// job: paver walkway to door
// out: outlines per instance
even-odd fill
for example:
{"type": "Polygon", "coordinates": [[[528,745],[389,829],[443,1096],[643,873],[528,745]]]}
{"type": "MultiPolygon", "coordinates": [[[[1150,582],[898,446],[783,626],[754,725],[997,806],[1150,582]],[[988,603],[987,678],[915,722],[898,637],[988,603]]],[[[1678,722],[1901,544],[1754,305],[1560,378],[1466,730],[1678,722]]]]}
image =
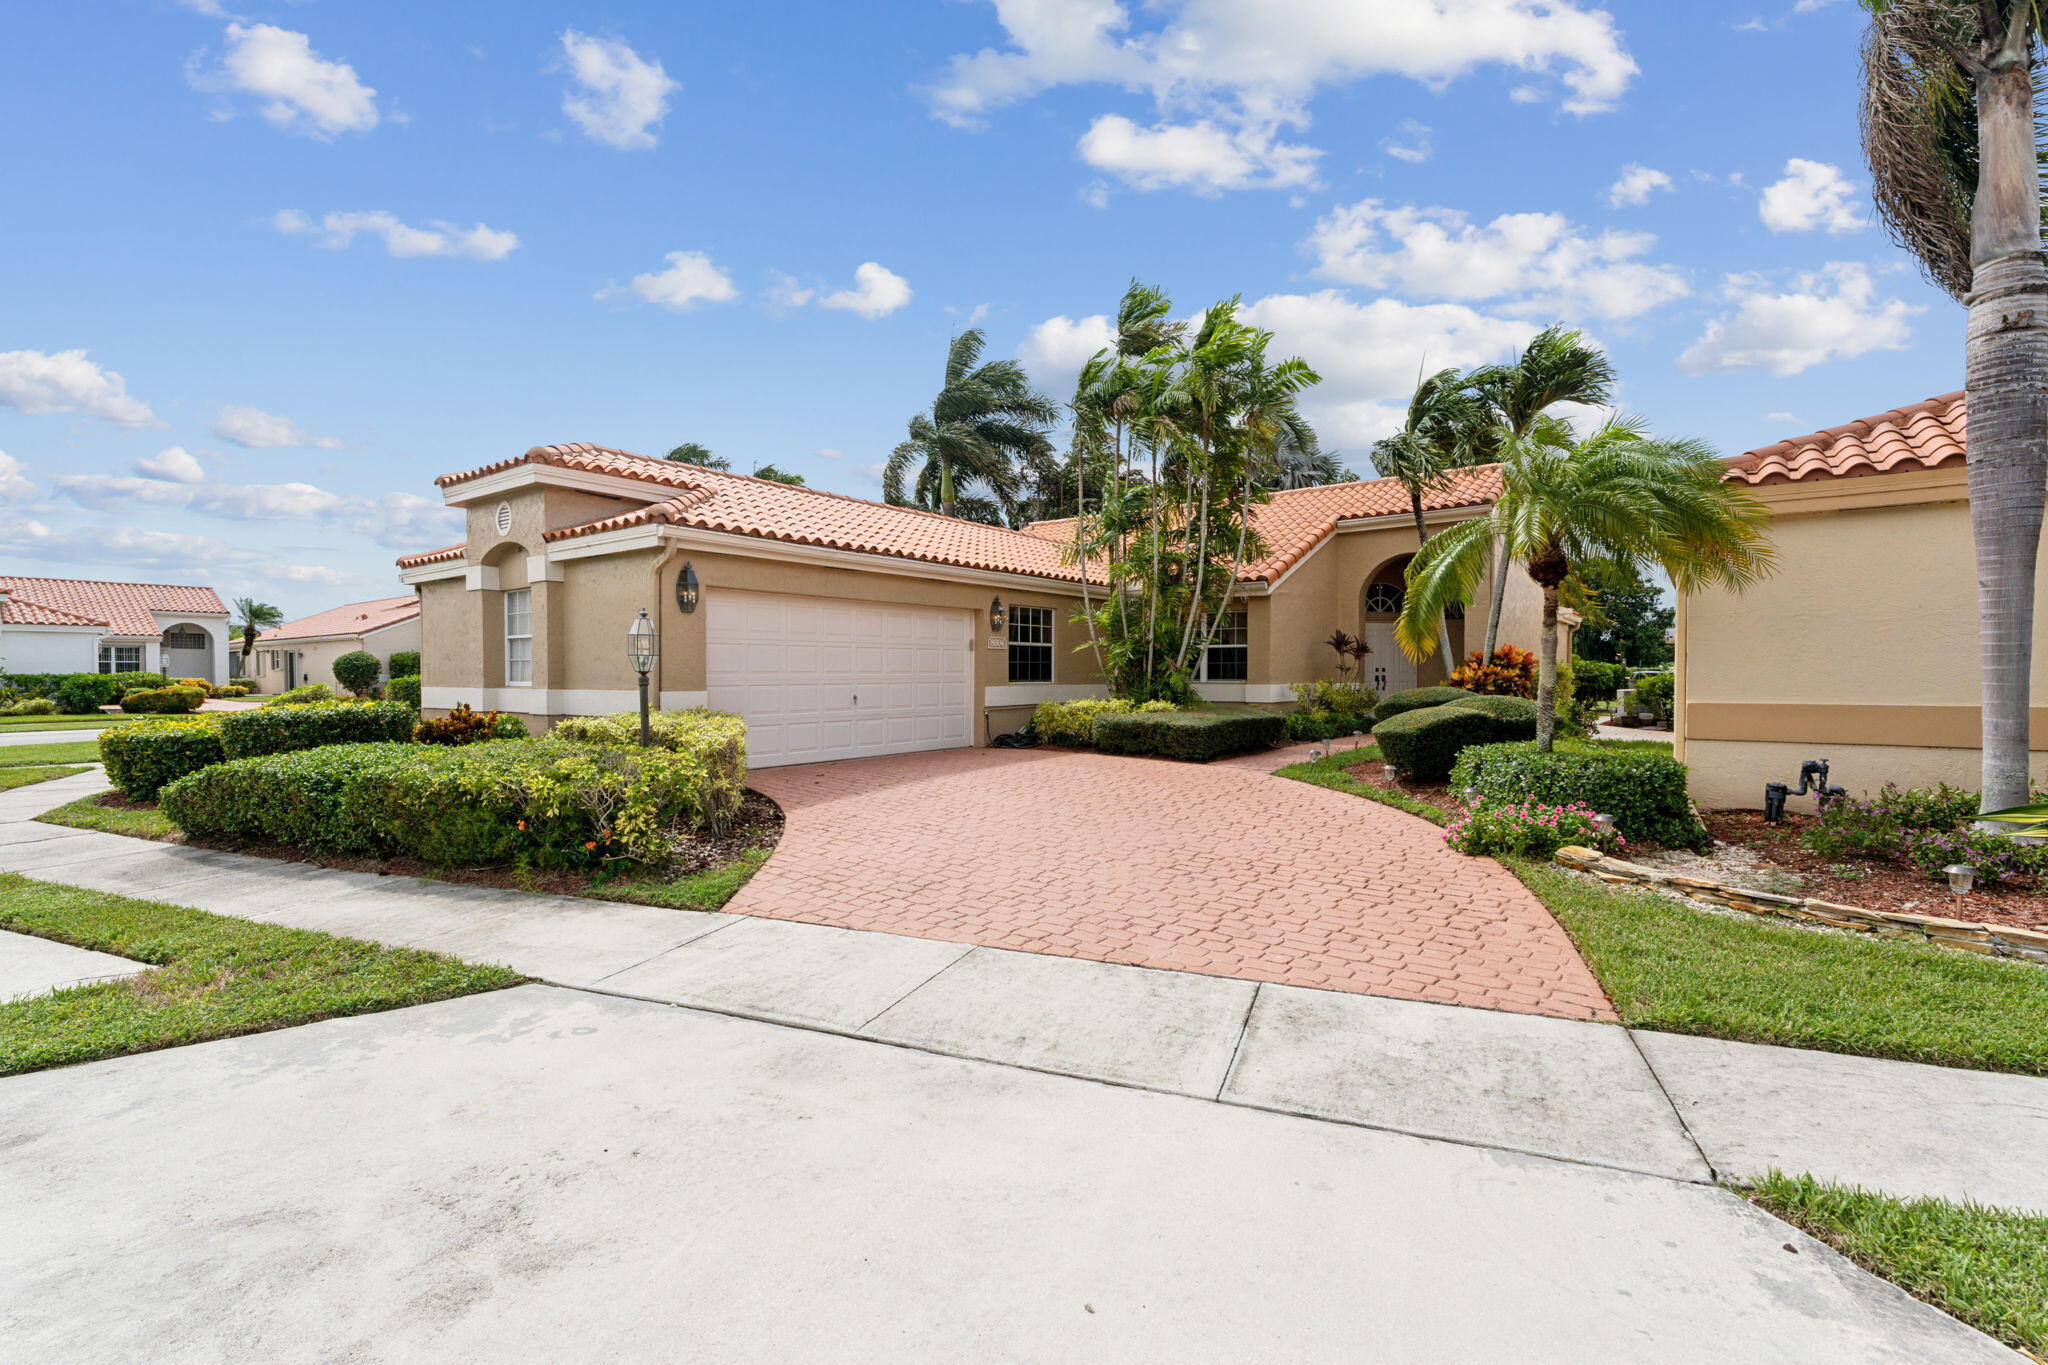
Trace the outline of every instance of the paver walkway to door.
{"type": "Polygon", "coordinates": [[[1536,898],[1495,862],[1453,854],[1435,827],[1385,806],[1237,766],[1180,764],[1068,751],[956,750],[757,771],[749,782],[781,803],[789,824],[776,854],[727,911],[1108,962],[1573,1018],[1613,1019],[1611,1007],[1565,933],[1536,898]]]}

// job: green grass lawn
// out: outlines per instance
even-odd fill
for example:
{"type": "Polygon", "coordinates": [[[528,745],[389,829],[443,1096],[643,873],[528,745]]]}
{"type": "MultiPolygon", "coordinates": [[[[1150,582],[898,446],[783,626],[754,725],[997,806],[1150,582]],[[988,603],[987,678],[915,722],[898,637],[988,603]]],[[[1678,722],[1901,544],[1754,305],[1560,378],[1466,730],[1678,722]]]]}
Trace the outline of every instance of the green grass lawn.
{"type": "Polygon", "coordinates": [[[85,985],[34,998],[0,1003],[0,1076],[439,1000],[518,984],[523,978],[506,968],[467,964],[442,955],[374,944],[0,874],[0,927],[154,964],[154,970],[119,981],[85,985]]]}
{"type": "Polygon", "coordinates": [[[1990,1336],[2042,1358],[2048,1357],[2048,1217],[1935,1199],[1900,1199],[1775,1171],[1758,1183],[1751,1196],[1757,1204],[1837,1249],[1862,1266],[1990,1336]]]}
{"type": "Polygon", "coordinates": [[[145,718],[140,715],[116,714],[102,714],[97,716],[82,715],[28,716],[0,716],[0,733],[23,730],[39,731],[48,730],[56,731],[98,727],[129,722],[145,718]]]}
{"type": "Polygon", "coordinates": [[[97,738],[76,741],[35,744],[17,744],[0,746],[0,768],[62,764],[90,764],[99,762],[97,738]]]}
{"type": "Polygon", "coordinates": [[[87,770],[82,766],[52,766],[48,767],[0,767],[0,790],[6,790],[70,776],[87,770]]]}
{"type": "Polygon", "coordinates": [[[1712,914],[1648,893],[1588,880],[1549,863],[1515,862],[1510,867],[1563,923],[1627,1024],[1651,1029],[1977,1069],[2048,1075],[2048,970],[2026,962],[2006,961],[1917,944],[1800,928],[1770,920],[1712,914]]]}
{"type": "Polygon", "coordinates": [[[1353,776],[1349,769],[1354,764],[1381,759],[1377,746],[1368,744],[1353,748],[1348,740],[1335,741],[1342,746],[1318,760],[1290,765],[1277,770],[1280,776],[1375,800],[1440,825],[1446,823],[1443,813],[1430,805],[1399,792],[1366,783],[1353,776]]]}
{"type": "Polygon", "coordinates": [[[81,798],[48,811],[35,818],[43,822],[161,841],[175,841],[180,832],[152,805],[129,806],[121,803],[123,799],[116,792],[105,792],[81,798]]]}
{"type": "Polygon", "coordinates": [[[582,894],[596,898],[634,902],[670,908],[706,911],[717,910],[729,902],[766,861],[771,849],[753,849],[741,854],[735,862],[669,880],[641,879],[624,879],[595,884],[582,894]]]}

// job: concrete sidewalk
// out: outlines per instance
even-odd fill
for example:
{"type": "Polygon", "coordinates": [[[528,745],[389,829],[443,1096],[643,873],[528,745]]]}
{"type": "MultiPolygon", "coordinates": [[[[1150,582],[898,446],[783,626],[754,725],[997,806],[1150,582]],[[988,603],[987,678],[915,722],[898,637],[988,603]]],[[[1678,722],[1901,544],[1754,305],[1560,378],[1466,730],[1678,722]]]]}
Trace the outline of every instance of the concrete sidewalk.
{"type": "Polygon", "coordinates": [[[581,992],[533,986],[0,1081],[8,1179],[0,1182],[0,1356],[20,1360],[914,1362],[1438,1362],[1907,1365],[2018,1362],[2018,1357],[1720,1189],[1262,1113],[581,992]]]}
{"type": "Polygon", "coordinates": [[[0,747],[14,746],[58,744],[94,740],[104,732],[104,727],[83,727],[43,731],[24,731],[9,727],[0,731],[0,747]]]}
{"type": "Polygon", "coordinates": [[[95,773],[0,794],[0,871],[507,965],[545,982],[884,1042],[932,1053],[1692,1182],[1781,1168],[1857,1182],[1903,1195],[1931,1194],[2048,1210],[2048,1171],[2035,1160],[2048,1117],[2048,1080],[1632,1031],[1621,1027],[1094,962],[748,916],[705,914],[338,871],[32,823],[31,815],[105,786],[95,773]]]}

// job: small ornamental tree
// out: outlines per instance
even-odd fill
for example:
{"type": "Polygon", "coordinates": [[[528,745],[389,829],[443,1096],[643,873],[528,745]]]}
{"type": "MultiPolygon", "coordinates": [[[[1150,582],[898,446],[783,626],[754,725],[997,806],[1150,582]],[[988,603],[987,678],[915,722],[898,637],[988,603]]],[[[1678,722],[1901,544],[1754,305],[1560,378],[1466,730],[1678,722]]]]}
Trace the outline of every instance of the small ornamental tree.
{"type": "Polygon", "coordinates": [[[337,682],[355,696],[367,696],[375,691],[382,669],[380,662],[373,654],[360,649],[343,654],[334,660],[333,672],[337,682]]]}

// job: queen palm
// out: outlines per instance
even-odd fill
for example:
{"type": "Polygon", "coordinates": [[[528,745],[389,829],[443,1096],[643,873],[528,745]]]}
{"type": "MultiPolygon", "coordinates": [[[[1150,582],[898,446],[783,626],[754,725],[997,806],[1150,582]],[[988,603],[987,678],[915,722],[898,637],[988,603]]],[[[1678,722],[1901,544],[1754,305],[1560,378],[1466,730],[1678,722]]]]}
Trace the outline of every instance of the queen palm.
{"type": "Polygon", "coordinates": [[[240,655],[244,672],[246,676],[249,656],[253,651],[258,634],[262,631],[282,624],[285,616],[278,607],[246,596],[234,600],[235,628],[241,637],[240,655]]]}
{"type": "Polygon", "coordinates": [[[1406,597],[1396,625],[1396,640],[1411,657],[1423,658],[1434,645],[1444,608],[1468,599],[1482,580],[1495,545],[1524,566],[1543,593],[1537,700],[1537,741],[1543,750],[1551,748],[1555,730],[1559,593],[1577,565],[1595,563],[1662,569],[1681,593],[1708,585],[1740,590],[1769,572],[1774,553],[1763,532],[1766,510],[1747,490],[1723,481],[1721,461],[1701,442],[1652,437],[1637,417],[1614,417],[1581,442],[1561,419],[1546,416],[1530,426],[1515,458],[1503,465],[1501,493],[1487,515],[1460,523],[1433,536],[1410,564],[1406,597]]]}
{"type": "MultiPolygon", "coordinates": [[[[1470,380],[1455,369],[1447,368],[1420,379],[1407,407],[1400,431],[1373,444],[1372,459],[1379,476],[1395,480],[1408,496],[1420,548],[1429,541],[1424,512],[1425,497],[1447,485],[1452,469],[1495,459],[1497,428],[1490,422],[1487,407],[1474,392],[1470,380]]],[[[1448,627],[1439,619],[1438,640],[1446,671],[1456,666],[1450,652],[1448,627]]]]}
{"type": "Polygon", "coordinates": [[[2048,265],[2043,258],[2039,67],[2044,6],[2040,0],[1864,0],[1872,16],[1864,50],[1863,137],[1878,210],[1898,242],[1917,256],[1928,278],[1970,309],[1965,342],[1969,503],[1978,570],[1981,679],[1981,798],[1986,811],[2027,799],[2035,572],[2048,487],[2048,322],[2048,265]]]}
{"type": "Polygon", "coordinates": [[[985,335],[972,327],[950,341],[940,390],[928,411],[916,414],[909,421],[907,439],[893,450],[884,467],[883,485],[886,502],[929,508],[952,517],[963,510],[962,488],[977,488],[982,495],[966,508],[977,520],[1000,521],[998,513],[1014,504],[1020,491],[1018,459],[1051,448],[1044,431],[1059,416],[1056,405],[1033,389],[1023,368],[1013,360],[982,361],[985,335]]]}
{"type": "MultiPolygon", "coordinates": [[[[1579,332],[1554,325],[1534,335],[1514,361],[1474,371],[1469,383],[1489,409],[1499,459],[1510,464],[1521,456],[1539,422],[1558,404],[1605,405],[1615,375],[1604,353],[1586,343],[1579,332]]],[[[1490,659],[1497,646],[1503,596],[1510,557],[1504,547],[1497,545],[1483,652],[1490,659]]]]}

